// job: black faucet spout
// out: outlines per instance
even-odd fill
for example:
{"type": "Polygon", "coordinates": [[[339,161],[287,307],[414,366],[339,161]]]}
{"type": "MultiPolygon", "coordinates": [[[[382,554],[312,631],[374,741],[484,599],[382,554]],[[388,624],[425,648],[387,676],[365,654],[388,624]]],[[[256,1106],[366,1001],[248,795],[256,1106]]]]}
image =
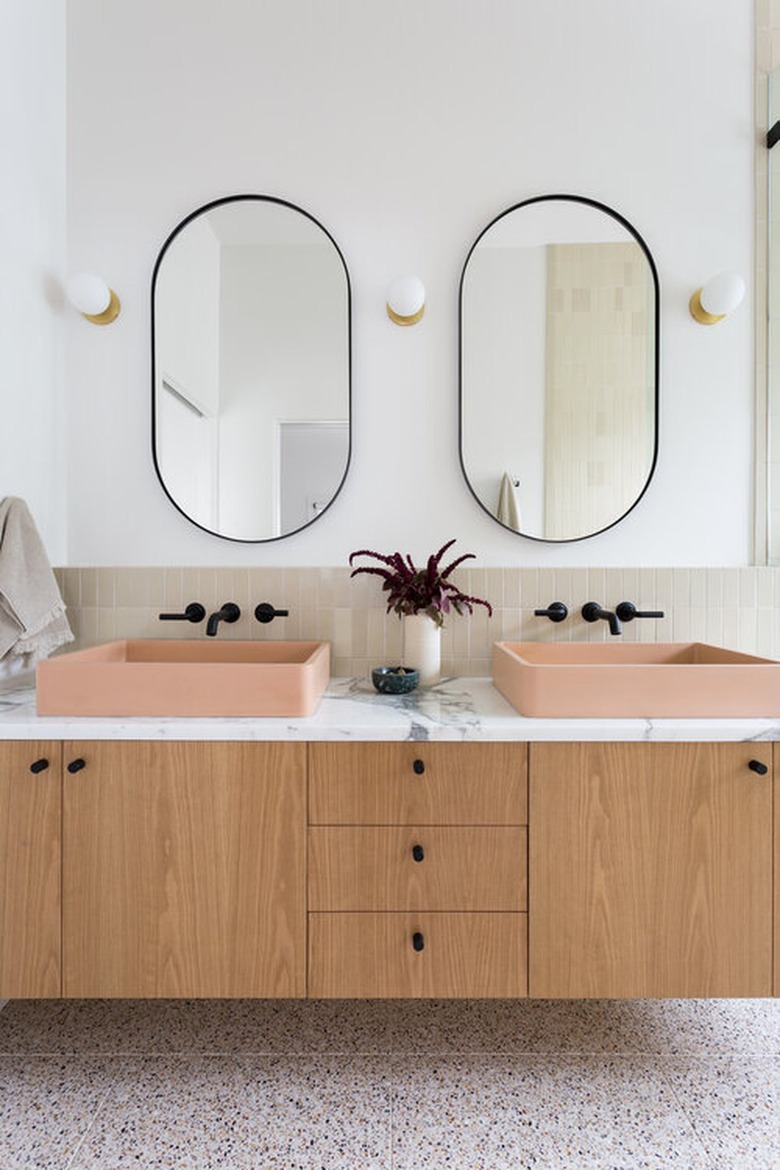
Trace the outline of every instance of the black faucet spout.
{"type": "Polygon", "coordinates": [[[622,631],[620,621],[616,613],[602,608],[598,603],[592,602],[588,602],[582,608],[582,616],[585,621],[592,623],[599,620],[604,620],[608,622],[611,635],[620,635],[622,631]]]}
{"type": "Polygon", "coordinates": [[[209,616],[206,628],[206,635],[212,637],[217,635],[220,620],[230,624],[236,622],[240,616],[240,607],[235,603],[230,602],[224,604],[219,611],[213,613],[209,616]]]}

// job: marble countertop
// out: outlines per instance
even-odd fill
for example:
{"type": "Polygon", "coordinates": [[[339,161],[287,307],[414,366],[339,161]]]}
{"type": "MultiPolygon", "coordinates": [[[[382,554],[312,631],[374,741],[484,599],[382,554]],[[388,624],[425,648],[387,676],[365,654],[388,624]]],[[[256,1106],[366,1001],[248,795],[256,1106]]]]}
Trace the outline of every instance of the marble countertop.
{"type": "Polygon", "coordinates": [[[780,741],[780,719],[571,719],[529,718],[518,715],[487,678],[452,678],[403,696],[377,695],[368,679],[332,679],[314,716],[303,718],[113,718],[37,716],[34,690],[30,685],[0,691],[0,739],[15,740],[40,739],[196,740],[373,741],[660,741],[780,741]]]}

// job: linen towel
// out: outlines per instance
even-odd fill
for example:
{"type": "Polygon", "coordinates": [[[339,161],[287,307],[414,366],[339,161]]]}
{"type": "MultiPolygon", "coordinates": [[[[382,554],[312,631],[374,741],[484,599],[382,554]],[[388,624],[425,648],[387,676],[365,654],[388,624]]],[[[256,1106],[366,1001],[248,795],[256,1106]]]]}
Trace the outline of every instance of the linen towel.
{"type": "Polygon", "coordinates": [[[501,479],[498,504],[496,515],[498,520],[505,525],[519,532],[521,528],[521,522],[520,511],[515,488],[512,478],[505,472],[501,479]]]}
{"type": "Polygon", "coordinates": [[[0,658],[23,658],[25,666],[30,666],[62,645],[74,639],[65,612],[65,607],[36,526],[25,501],[16,497],[7,497],[0,501],[0,658]]]}

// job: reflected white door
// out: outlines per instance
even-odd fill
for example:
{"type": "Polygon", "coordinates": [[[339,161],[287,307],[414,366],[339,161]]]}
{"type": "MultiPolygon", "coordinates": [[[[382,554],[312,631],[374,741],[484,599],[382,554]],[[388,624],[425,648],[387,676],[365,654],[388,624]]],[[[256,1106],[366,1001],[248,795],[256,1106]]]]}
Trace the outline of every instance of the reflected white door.
{"type": "Polygon", "coordinates": [[[300,421],[279,423],[279,508],[281,532],[290,532],[310,522],[331,500],[338,489],[346,469],[349,449],[349,425],[347,420],[331,421],[300,421]]]}

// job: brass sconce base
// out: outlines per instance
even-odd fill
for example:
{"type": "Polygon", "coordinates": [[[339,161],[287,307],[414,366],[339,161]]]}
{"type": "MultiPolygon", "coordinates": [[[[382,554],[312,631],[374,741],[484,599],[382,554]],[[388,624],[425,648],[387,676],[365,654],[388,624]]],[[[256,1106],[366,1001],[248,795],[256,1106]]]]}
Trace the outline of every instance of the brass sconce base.
{"type": "Polygon", "coordinates": [[[94,324],[101,325],[105,325],[114,321],[119,315],[121,306],[117,294],[111,289],[109,289],[110,295],[109,303],[106,309],[100,314],[82,314],[87,320],[94,324]]]}
{"type": "Polygon", "coordinates": [[[689,303],[689,309],[691,314],[698,323],[705,325],[712,325],[722,320],[727,314],[711,314],[704,309],[701,303],[700,295],[702,290],[698,289],[691,297],[689,303]]]}
{"type": "Polygon", "coordinates": [[[388,305],[386,306],[388,318],[396,324],[403,326],[410,326],[416,324],[423,316],[425,309],[424,303],[416,313],[406,316],[398,314],[388,305]]]}

